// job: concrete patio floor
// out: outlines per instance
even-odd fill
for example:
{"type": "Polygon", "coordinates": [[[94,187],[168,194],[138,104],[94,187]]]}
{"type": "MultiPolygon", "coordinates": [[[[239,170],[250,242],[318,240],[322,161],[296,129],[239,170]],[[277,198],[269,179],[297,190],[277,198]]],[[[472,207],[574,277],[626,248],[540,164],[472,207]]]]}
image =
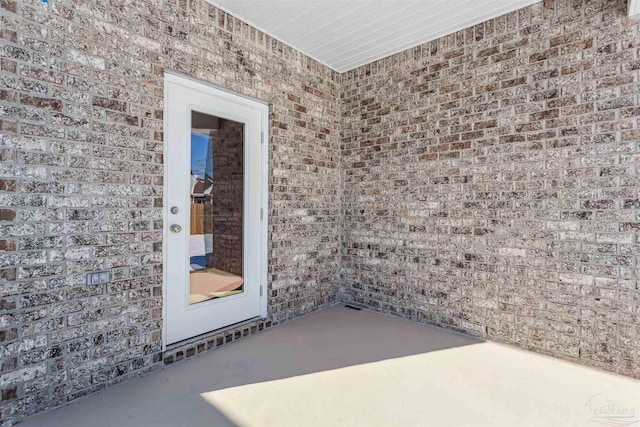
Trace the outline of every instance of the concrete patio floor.
{"type": "Polygon", "coordinates": [[[636,425],[640,408],[640,381],[635,380],[525,351],[509,346],[487,342],[379,314],[337,306],[299,319],[174,366],[110,388],[103,392],[79,400],[63,408],[27,419],[22,427],[86,427],[307,426],[593,426],[610,424],[607,414],[593,412],[603,406],[634,410],[633,416],[616,420],[629,423],[617,425],[636,425]]]}

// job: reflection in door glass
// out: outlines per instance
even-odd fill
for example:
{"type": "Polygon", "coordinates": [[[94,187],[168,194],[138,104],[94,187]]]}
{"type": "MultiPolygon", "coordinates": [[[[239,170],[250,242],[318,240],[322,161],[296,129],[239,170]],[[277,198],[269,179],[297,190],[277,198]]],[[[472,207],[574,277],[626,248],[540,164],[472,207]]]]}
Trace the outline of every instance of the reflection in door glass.
{"type": "Polygon", "coordinates": [[[198,112],[192,110],[191,121],[191,194],[190,217],[190,304],[196,303],[241,293],[243,289],[243,161],[244,124],[198,112]]]}

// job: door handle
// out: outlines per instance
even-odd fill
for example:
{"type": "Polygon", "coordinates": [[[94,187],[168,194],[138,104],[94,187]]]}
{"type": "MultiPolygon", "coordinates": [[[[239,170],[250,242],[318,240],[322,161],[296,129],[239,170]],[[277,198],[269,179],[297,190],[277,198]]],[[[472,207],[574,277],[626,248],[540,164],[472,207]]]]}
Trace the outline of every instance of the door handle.
{"type": "Polygon", "coordinates": [[[182,228],[180,225],[176,224],[172,224],[170,227],[170,231],[173,233],[177,233],[181,232],[182,228]]]}

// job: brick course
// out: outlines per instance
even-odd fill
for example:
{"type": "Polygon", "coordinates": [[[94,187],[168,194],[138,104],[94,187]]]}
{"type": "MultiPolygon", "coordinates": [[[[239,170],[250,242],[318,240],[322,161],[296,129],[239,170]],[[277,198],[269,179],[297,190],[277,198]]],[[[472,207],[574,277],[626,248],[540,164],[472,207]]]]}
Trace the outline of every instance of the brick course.
{"type": "Polygon", "coordinates": [[[639,23],[626,18],[626,0],[547,0],[342,74],[342,134],[343,214],[341,299],[387,313],[521,346],[528,349],[640,378],[640,247],[638,239],[640,183],[639,119],[639,23]]]}

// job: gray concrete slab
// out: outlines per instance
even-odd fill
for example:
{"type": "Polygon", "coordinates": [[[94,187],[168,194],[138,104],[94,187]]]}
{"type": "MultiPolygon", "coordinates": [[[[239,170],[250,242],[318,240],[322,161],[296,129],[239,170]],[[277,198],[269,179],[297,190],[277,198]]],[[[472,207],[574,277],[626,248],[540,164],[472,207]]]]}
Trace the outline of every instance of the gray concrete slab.
{"type": "Polygon", "coordinates": [[[621,419],[633,426],[640,411],[640,381],[528,352],[509,346],[487,342],[367,311],[356,311],[338,306],[302,318],[145,377],[118,385],[54,411],[27,419],[21,427],[86,427],[305,426],[588,426],[607,425],[613,415],[601,408],[636,410],[633,416],[621,419]]]}

